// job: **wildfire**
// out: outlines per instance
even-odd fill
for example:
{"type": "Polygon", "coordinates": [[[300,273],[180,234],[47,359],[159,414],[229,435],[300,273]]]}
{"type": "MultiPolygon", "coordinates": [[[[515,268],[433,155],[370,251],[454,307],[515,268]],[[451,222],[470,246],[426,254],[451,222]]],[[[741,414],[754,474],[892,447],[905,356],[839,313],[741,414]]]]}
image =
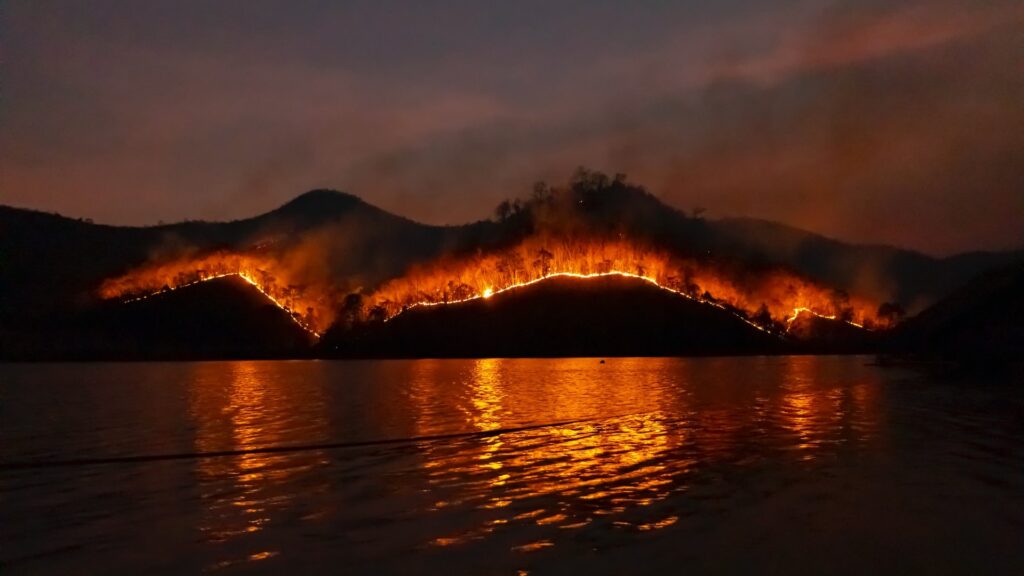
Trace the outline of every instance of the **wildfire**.
{"type": "MultiPolygon", "coordinates": [[[[585,274],[566,272],[558,272],[517,284],[511,285],[495,291],[491,288],[486,288],[481,295],[473,295],[464,299],[438,302],[423,301],[414,303],[404,308],[395,315],[415,307],[455,304],[480,299],[487,299],[495,295],[519,289],[548,280],[561,277],[566,278],[591,279],[605,277],[618,277],[638,279],[651,284],[658,288],[688,299],[693,300],[722,309],[729,310],[726,306],[716,302],[700,300],[680,291],[659,284],[655,279],[627,272],[612,270],[614,271],[585,274]]],[[[743,316],[737,314],[738,318],[755,328],[762,331],[768,331],[765,327],[755,324],[743,316]]]]}
{"type": "Polygon", "coordinates": [[[745,270],[711,262],[677,258],[666,252],[627,241],[535,235],[509,248],[459,257],[451,256],[417,267],[361,296],[357,307],[348,310],[346,294],[327,281],[300,283],[287,265],[287,259],[261,254],[219,252],[144,266],[103,283],[98,293],[105,298],[119,298],[128,302],[218,278],[237,275],[260,291],[269,301],[286,312],[301,327],[317,337],[333,323],[337,312],[342,311],[350,321],[389,320],[411,308],[452,304],[491,297],[557,277],[586,278],[616,276],[637,279],[687,299],[726,310],[757,329],[774,333],[786,333],[801,314],[808,314],[869,329],[889,327],[889,321],[878,317],[876,303],[847,295],[781,269],[745,270]]]}
{"type": "MultiPolygon", "coordinates": [[[[833,314],[829,315],[819,313],[809,308],[804,307],[794,308],[792,315],[786,319],[787,331],[797,319],[803,314],[809,314],[819,318],[830,320],[838,320],[837,316],[833,314]]],[[[865,325],[849,320],[842,320],[847,323],[855,327],[865,329],[865,325]]]]}
{"type": "Polygon", "coordinates": [[[105,299],[119,298],[128,303],[143,300],[154,296],[200,283],[233,276],[242,279],[263,294],[269,302],[288,314],[289,318],[304,330],[318,339],[322,332],[333,320],[333,306],[320,290],[287,282],[285,275],[279,271],[284,269],[275,259],[264,256],[218,252],[195,258],[186,258],[141,267],[122,276],[104,281],[99,290],[99,295],[105,299]]]}
{"type": "Polygon", "coordinates": [[[646,248],[630,242],[558,238],[538,236],[524,241],[518,246],[495,253],[477,255],[469,258],[441,260],[414,270],[402,277],[386,283],[367,298],[371,314],[388,320],[414,307],[453,304],[496,295],[558,277],[589,278],[616,276],[638,279],[680,296],[731,312],[752,326],[768,331],[786,331],[800,314],[807,313],[823,318],[843,321],[861,328],[883,327],[887,324],[877,317],[877,304],[833,290],[784,270],[769,270],[756,274],[731,273],[723,267],[688,259],[677,259],[662,251],[646,248]]]}

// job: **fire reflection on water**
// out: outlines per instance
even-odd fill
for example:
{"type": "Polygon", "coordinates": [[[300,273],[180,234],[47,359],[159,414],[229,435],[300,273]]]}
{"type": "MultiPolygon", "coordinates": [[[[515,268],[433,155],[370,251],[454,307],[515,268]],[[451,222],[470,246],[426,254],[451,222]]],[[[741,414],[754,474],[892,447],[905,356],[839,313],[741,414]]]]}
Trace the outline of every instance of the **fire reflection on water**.
{"type": "Polygon", "coordinates": [[[852,432],[856,438],[871,430],[876,422],[875,414],[863,414],[862,410],[869,410],[871,398],[867,397],[868,386],[856,384],[850,386],[822,389],[819,381],[824,375],[820,373],[820,359],[812,356],[789,357],[780,387],[782,391],[780,412],[782,425],[797,437],[791,446],[802,453],[801,460],[811,460],[823,453],[823,448],[840,446],[850,440],[852,432]],[[861,427],[859,434],[851,429],[857,425],[861,427]]]}
{"type": "MultiPolygon", "coordinates": [[[[617,373],[631,377],[613,381],[594,379],[593,359],[546,360],[551,377],[534,383],[534,391],[525,391],[513,381],[519,374],[509,372],[509,360],[489,359],[474,362],[465,382],[466,392],[458,406],[471,429],[483,432],[514,427],[519,424],[514,415],[543,414],[550,420],[579,421],[548,428],[491,436],[457,446],[425,445],[425,471],[435,492],[444,496],[435,502],[434,510],[455,506],[469,506],[485,512],[488,520],[459,533],[436,538],[432,543],[445,546],[480,538],[507,524],[530,524],[551,529],[583,528],[599,517],[617,515],[630,508],[643,507],[667,497],[671,480],[664,475],[668,469],[658,458],[683,440],[684,434],[670,432],[663,411],[657,409],[637,414],[620,413],[592,422],[586,418],[617,404],[625,408],[639,405],[647,394],[660,401],[649,378],[661,372],[655,364],[665,360],[620,360],[625,368],[617,373]],[[627,364],[636,363],[635,371],[627,364]]],[[[672,524],[674,517],[636,523],[636,529],[651,530],[672,524]]],[[[523,552],[547,547],[551,543],[544,539],[514,547],[523,552]]],[[[436,380],[418,378],[413,381],[427,387],[440,383],[436,380]]],[[[633,525],[619,520],[618,525],[633,525]]]]}
{"type": "MultiPolygon", "coordinates": [[[[262,371],[256,362],[198,363],[190,391],[190,409],[196,427],[195,448],[197,453],[235,450],[243,453],[230,458],[201,458],[196,460],[196,471],[203,506],[198,529],[202,540],[214,544],[237,543],[252,537],[272,524],[279,513],[289,511],[295,499],[300,496],[293,483],[324,462],[324,453],[306,452],[295,454],[244,452],[256,448],[324,440],[328,434],[324,417],[297,418],[293,411],[303,414],[323,404],[321,399],[307,397],[308,390],[300,391],[286,378],[262,371]]],[[[240,562],[264,560],[278,555],[271,542],[263,546],[258,539],[230,549],[236,557],[217,561],[210,568],[219,568],[240,562]]]]}
{"type": "Polygon", "coordinates": [[[6,444],[29,455],[81,453],[81,458],[140,454],[177,456],[170,459],[4,472],[0,563],[14,572],[70,574],[90,565],[100,572],[194,574],[205,568],[225,568],[222,572],[307,573],[336,569],[361,574],[447,573],[487,574],[596,572],[666,572],[685,564],[701,572],[749,572],[770,564],[796,573],[817,565],[877,573],[878,559],[862,552],[881,541],[905,543],[907,572],[926,572],[936,566],[1022,566],[1015,510],[1020,495],[1021,399],[1000,388],[956,386],[869,364],[869,357],[767,358],[520,360],[63,365],[14,373],[0,390],[39,391],[35,398],[4,395],[6,444]],[[268,454],[186,454],[299,444],[304,449],[268,454]]]}
{"type": "Polygon", "coordinates": [[[573,544],[574,534],[643,538],[682,526],[698,505],[717,502],[731,490],[720,482],[740,469],[779,463],[784,468],[817,464],[849,446],[870,441],[877,426],[877,389],[844,375],[845,364],[811,357],[749,359],[609,359],[537,359],[430,360],[344,365],[346,375],[364,370],[368,378],[361,387],[329,386],[327,377],[291,374],[287,363],[199,364],[189,393],[197,453],[361,439],[461,436],[369,448],[263,453],[195,460],[202,507],[198,529],[201,540],[222,551],[212,567],[288,556],[274,529],[295,522],[360,542],[370,555],[390,541],[451,551],[481,546],[515,554],[539,554],[573,544]]]}
{"type": "MultiPolygon", "coordinates": [[[[876,416],[857,386],[821,386],[816,358],[785,358],[788,372],[779,380],[758,381],[757,373],[735,379],[734,390],[693,390],[687,374],[679,369],[685,361],[674,359],[614,359],[614,368],[597,371],[595,359],[531,360],[477,360],[462,373],[438,378],[436,370],[413,375],[411,400],[424,402],[458,390],[457,407],[470,429],[485,432],[521,426],[524,413],[546,422],[579,421],[540,429],[517,431],[455,443],[422,445],[423,465],[432,499],[431,513],[451,516],[448,531],[430,541],[437,546],[453,546],[514,533],[519,541],[527,527],[528,542],[509,541],[511,550],[530,551],[549,547],[555,532],[591,527],[640,533],[664,529],[679,523],[681,512],[671,495],[690,491],[695,483],[691,473],[758,460],[775,437],[789,433],[795,436],[800,460],[810,459],[849,440],[850,420],[870,420],[876,416]],[[737,412],[736,393],[753,400],[754,407],[737,412]],[[658,381],[674,373],[682,382],[658,381]],[[477,511],[472,515],[453,513],[453,509],[477,511]],[[530,363],[537,365],[539,373],[531,373],[530,363]]],[[[436,433],[429,421],[420,421],[417,434],[436,433]]],[[[865,426],[861,425],[858,440],[866,440],[865,426]]]]}

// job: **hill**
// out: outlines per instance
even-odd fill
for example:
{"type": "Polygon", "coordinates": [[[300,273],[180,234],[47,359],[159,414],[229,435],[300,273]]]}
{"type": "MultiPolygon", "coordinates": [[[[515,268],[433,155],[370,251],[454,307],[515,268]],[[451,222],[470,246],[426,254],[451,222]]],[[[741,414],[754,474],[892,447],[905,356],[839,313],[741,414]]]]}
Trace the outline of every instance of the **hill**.
{"type": "Polygon", "coordinates": [[[237,277],[224,277],[126,304],[108,303],[57,327],[50,327],[13,334],[0,329],[0,358],[36,359],[40,360],[61,359],[147,359],[279,358],[306,355],[314,339],[285,312],[271,303],[254,287],[237,277]]]}
{"type": "Polygon", "coordinates": [[[219,253],[242,253],[284,264],[290,274],[277,287],[292,294],[311,286],[327,289],[320,301],[337,302],[349,293],[365,293],[417,266],[445,256],[476,255],[511,244],[542,229],[570,236],[593,232],[614,238],[635,238],[675,254],[704,259],[753,274],[779,266],[817,280],[836,290],[868,296],[879,302],[894,301],[913,311],[941,298],[980,271],[1012,261],[1014,253],[975,253],[940,259],[892,247],[851,245],[776,223],[748,220],[708,220],[687,215],[665,204],[639,186],[582,170],[562,189],[538,187],[529,198],[502,204],[497,219],[458,226],[430,226],[389,213],[348,194],[327,190],[313,190],[261,216],[228,222],[191,222],[145,227],[107,226],[51,214],[0,206],[0,328],[0,356],[19,357],[51,353],[52,348],[40,334],[65,334],[68,342],[87,342],[88,324],[113,309],[98,296],[102,282],[147,265],[219,253]]]}
{"type": "Polygon", "coordinates": [[[1011,363],[1021,363],[1024,358],[1024,259],[1013,264],[984,273],[950,296],[905,323],[893,337],[894,347],[898,352],[929,360],[949,361],[976,366],[996,366],[1011,363]]]}
{"type": "Polygon", "coordinates": [[[849,244],[779,223],[754,219],[732,218],[715,221],[712,226],[718,238],[719,249],[731,253],[744,253],[750,257],[785,264],[829,285],[841,286],[849,292],[862,294],[880,301],[900,302],[910,313],[916,313],[954,291],[970,279],[986,270],[1003,265],[1023,253],[989,252],[972,252],[941,258],[884,245],[863,245],[849,244]]]}
{"type": "Polygon", "coordinates": [[[283,254],[327,275],[326,280],[345,289],[376,283],[402,272],[415,261],[432,258],[458,244],[454,236],[474,237],[461,231],[470,227],[437,227],[422,225],[388,213],[347,194],[330,191],[312,191],[275,210],[253,218],[229,222],[188,222],[148,227],[121,227],[96,224],[51,214],[0,206],[0,311],[0,325],[10,331],[62,331],[81,323],[76,317],[102,305],[97,292],[103,281],[145,264],[220,250],[283,254]]]}
{"type": "Polygon", "coordinates": [[[546,212],[533,216],[447,227],[425,225],[385,212],[349,194],[326,190],[311,191],[272,211],[247,219],[228,222],[191,222],[145,227],[107,226],[29,210],[0,206],[0,318],[31,317],[36,309],[46,314],[85,303],[101,281],[150,261],[222,249],[285,251],[305,246],[317,248],[306,253],[330,270],[332,280],[344,285],[366,287],[399,274],[412,265],[444,254],[496,245],[557,219],[592,228],[646,237],[674,251],[771,265],[780,264],[840,289],[869,296],[879,301],[896,301],[913,312],[946,295],[983,270],[1010,262],[1016,253],[970,253],[941,259],[898,248],[849,244],[777,223],[743,219],[709,220],[689,217],[634,186],[595,188],[590,183],[565,198],[573,217],[546,212]]]}
{"type": "Polygon", "coordinates": [[[587,279],[559,277],[483,299],[439,306],[419,307],[408,310],[389,321],[350,332],[338,328],[326,334],[320,345],[323,355],[353,357],[622,356],[768,353],[785,350],[783,340],[756,328],[727,311],[690,300],[637,279],[613,276],[587,279]]]}

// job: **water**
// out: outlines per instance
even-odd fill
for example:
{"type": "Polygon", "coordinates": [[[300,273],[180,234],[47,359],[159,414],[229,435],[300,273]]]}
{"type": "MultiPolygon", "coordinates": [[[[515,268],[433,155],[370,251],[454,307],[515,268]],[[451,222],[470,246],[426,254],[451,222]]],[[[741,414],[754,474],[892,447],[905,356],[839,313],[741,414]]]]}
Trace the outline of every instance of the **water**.
{"type": "Polygon", "coordinates": [[[375,574],[662,573],[1023,573],[1024,561],[1024,396],[1022,386],[945,384],[897,370],[874,367],[863,357],[774,357],[770,358],[650,359],[440,360],[365,362],[257,362],[0,365],[0,460],[46,462],[148,455],[179,455],[174,459],[0,470],[0,573],[282,573],[342,572],[375,574]],[[263,453],[253,449],[297,445],[294,451],[263,453]],[[201,457],[226,450],[234,455],[201,457]]]}

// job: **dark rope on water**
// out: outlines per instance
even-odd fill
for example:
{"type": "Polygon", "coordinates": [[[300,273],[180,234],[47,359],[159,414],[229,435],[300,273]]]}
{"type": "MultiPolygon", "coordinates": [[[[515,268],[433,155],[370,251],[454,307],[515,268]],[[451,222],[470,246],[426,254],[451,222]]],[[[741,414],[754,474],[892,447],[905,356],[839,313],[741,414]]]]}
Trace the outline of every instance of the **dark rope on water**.
{"type": "Polygon", "coordinates": [[[480,431],[361,441],[259,447],[246,449],[200,452],[190,452],[74,459],[50,460],[0,461],[0,471],[99,465],[137,463],[227,457],[256,454],[290,453],[321,450],[329,450],[443,441],[462,439],[482,439],[506,434],[582,423],[606,419],[608,418],[586,418],[550,423],[480,431]]]}

